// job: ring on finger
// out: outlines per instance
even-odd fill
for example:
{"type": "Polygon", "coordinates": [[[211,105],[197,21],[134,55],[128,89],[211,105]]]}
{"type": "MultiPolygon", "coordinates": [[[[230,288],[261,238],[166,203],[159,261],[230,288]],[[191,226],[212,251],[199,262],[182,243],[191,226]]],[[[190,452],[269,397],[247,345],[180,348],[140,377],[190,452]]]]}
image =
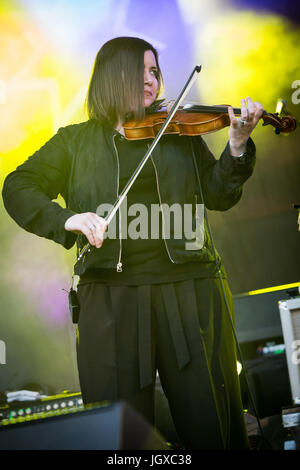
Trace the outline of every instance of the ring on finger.
{"type": "Polygon", "coordinates": [[[95,228],[96,228],[95,225],[91,225],[90,224],[89,229],[92,233],[95,228]]]}
{"type": "Polygon", "coordinates": [[[239,120],[242,126],[244,126],[247,122],[247,121],[241,118],[239,120]]]}

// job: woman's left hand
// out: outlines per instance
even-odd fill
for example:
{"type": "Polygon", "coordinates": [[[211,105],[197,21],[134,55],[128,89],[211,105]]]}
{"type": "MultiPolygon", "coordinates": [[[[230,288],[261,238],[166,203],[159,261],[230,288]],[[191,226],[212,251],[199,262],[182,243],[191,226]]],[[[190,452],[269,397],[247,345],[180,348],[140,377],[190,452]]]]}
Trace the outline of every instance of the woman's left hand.
{"type": "Polygon", "coordinates": [[[231,153],[234,156],[238,156],[245,152],[246,148],[246,144],[248,140],[251,133],[256,126],[263,113],[263,108],[262,104],[258,102],[253,102],[248,96],[246,105],[246,100],[242,99],[241,102],[241,117],[237,119],[231,106],[228,107],[228,114],[230,119],[229,138],[231,153]]]}

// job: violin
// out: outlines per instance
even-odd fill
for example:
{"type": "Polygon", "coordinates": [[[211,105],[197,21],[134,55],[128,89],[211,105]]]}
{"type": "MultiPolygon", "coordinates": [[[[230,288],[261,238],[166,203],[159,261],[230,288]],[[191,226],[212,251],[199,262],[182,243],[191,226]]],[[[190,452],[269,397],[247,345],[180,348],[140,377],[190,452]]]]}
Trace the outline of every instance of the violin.
{"type": "MultiPolygon", "coordinates": [[[[123,126],[125,137],[129,140],[138,140],[152,138],[154,139],[129,180],[119,195],[115,203],[105,218],[107,225],[110,223],[145,164],[151,155],[155,147],[164,133],[171,134],[194,136],[211,133],[230,125],[230,121],[228,113],[228,105],[218,106],[206,106],[194,105],[181,107],[181,103],[201,70],[201,66],[195,66],[195,67],[179,95],[169,112],[162,109],[162,99],[158,103],[158,112],[149,113],[144,120],[139,122],[131,121],[125,122],[123,126]]],[[[264,111],[261,117],[264,121],[263,125],[271,124],[275,129],[276,133],[289,133],[296,129],[296,119],[290,115],[286,115],[282,117],[277,113],[271,114],[264,111]]],[[[83,259],[86,253],[91,251],[91,247],[89,243],[83,247],[78,256],[77,260],[79,261],[83,259]]],[[[241,109],[233,108],[234,114],[241,114],[241,109]]]]}
{"type": "MultiPolygon", "coordinates": [[[[228,113],[228,105],[204,106],[206,105],[186,105],[177,110],[166,128],[163,134],[174,134],[190,136],[194,136],[207,134],[218,131],[231,124],[228,113]]],[[[128,140],[138,140],[151,138],[155,138],[167,117],[169,112],[165,109],[162,109],[146,116],[141,122],[129,121],[123,124],[125,136],[128,140]]],[[[282,133],[287,134],[293,132],[296,128],[297,123],[295,118],[291,115],[280,116],[279,113],[269,113],[264,111],[261,117],[263,121],[263,126],[272,125],[275,129],[275,133],[278,134],[282,133]]],[[[241,109],[237,108],[233,108],[235,115],[241,115],[241,109]]]]}

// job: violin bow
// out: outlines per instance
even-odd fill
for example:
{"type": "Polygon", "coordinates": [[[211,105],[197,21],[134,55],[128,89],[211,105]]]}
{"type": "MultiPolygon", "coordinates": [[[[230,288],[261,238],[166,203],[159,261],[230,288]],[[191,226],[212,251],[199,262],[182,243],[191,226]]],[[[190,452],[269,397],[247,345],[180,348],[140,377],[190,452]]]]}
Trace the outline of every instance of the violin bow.
{"type": "MultiPolygon", "coordinates": [[[[150,157],[153,151],[167,127],[172,118],[175,113],[190,89],[196,80],[201,70],[201,66],[195,66],[191,74],[183,88],[178,97],[174,103],[168,115],[163,124],[146,153],[139,164],[129,180],[119,195],[116,201],[105,218],[108,227],[109,223],[110,223],[123,202],[136,179],[140,173],[142,169],[150,157]]],[[[80,261],[86,253],[91,251],[91,246],[88,242],[82,249],[77,257],[77,261],[80,261]]]]}

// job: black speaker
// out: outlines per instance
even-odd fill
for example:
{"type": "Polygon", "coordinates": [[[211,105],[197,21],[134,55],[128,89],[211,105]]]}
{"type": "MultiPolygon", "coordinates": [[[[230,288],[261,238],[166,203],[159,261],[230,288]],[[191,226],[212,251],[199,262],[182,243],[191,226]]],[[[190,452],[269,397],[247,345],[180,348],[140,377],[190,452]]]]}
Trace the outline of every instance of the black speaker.
{"type": "Polygon", "coordinates": [[[233,296],[234,304],[237,337],[240,343],[250,342],[260,340],[267,340],[274,337],[283,337],[278,302],[281,300],[286,300],[290,298],[289,288],[279,286],[270,291],[259,291],[256,293],[246,293],[233,296]]]}
{"type": "MultiPolygon", "coordinates": [[[[285,353],[279,355],[267,356],[248,360],[244,363],[247,373],[249,384],[256,406],[260,419],[274,415],[280,415],[283,407],[291,406],[292,401],[285,353]]],[[[248,409],[254,415],[255,411],[250,400],[243,371],[241,372],[240,379],[244,407],[248,409]]]]}
{"type": "Polygon", "coordinates": [[[92,408],[62,415],[43,418],[22,423],[11,424],[0,427],[0,450],[6,450],[123,450],[150,450],[169,449],[162,435],[145,420],[135,409],[125,402],[93,407],[92,408]]]}

